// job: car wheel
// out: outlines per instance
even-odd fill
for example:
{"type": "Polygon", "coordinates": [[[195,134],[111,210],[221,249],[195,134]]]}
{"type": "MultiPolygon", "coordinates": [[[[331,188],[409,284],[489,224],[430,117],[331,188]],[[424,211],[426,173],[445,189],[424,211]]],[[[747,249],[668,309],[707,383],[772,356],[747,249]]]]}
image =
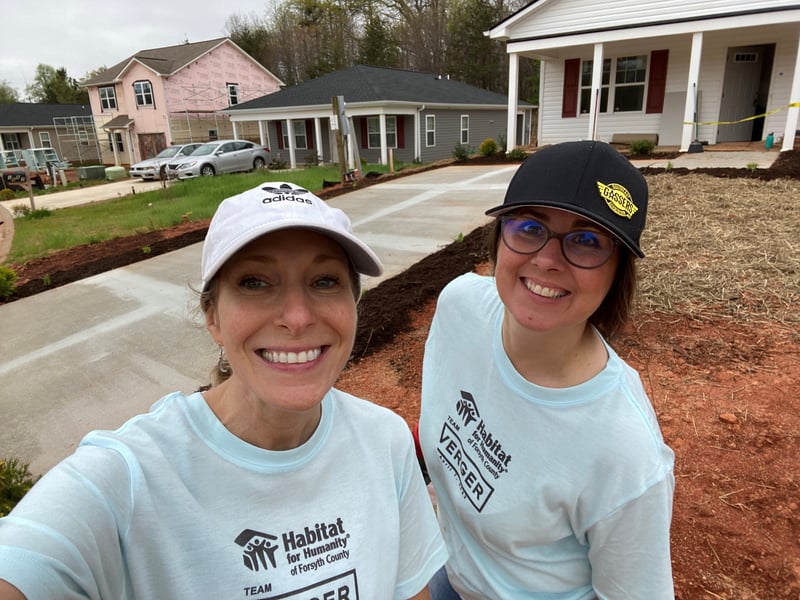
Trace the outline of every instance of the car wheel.
{"type": "Polygon", "coordinates": [[[213,166],[209,164],[208,164],[201,166],[200,175],[203,176],[214,176],[215,174],[215,170],[213,166]]]}
{"type": "Polygon", "coordinates": [[[254,170],[264,169],[265,163],[264,159],[260,157],[256,157],[253,162],[253,166],[254,170]]]}

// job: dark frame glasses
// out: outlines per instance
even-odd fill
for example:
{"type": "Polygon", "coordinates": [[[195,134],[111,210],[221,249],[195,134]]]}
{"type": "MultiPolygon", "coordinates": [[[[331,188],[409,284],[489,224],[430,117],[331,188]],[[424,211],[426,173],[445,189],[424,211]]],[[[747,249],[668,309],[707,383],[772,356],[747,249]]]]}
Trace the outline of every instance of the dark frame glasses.
{"type": "Polygon", "coordinates": [[[554,233],[543,223],[532,217],[516,215],[505,215],[498,217],[501,221],[501,237],[505,245],[513,252],[525,255],[538,253],[552,239],[559,240],[563,257],[568,263],[578,268],[587,269],[597,268],[605,264],[611,257],[619,241],[613,235],[592,229],[576,230],[564,233],[554,233]]]}

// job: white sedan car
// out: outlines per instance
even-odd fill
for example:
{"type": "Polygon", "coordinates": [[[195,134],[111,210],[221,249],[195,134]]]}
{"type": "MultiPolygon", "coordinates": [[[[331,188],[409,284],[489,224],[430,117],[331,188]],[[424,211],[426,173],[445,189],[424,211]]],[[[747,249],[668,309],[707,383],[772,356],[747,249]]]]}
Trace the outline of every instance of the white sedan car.
{"type": "Polygon", "coordinates": [[[166,163],[172,159],[177,159],[189,155],[202,144],[200,143],[190,143],[186,144],[173,145],[166,148],[153,157],[132,165],[129,172],[132,177],[139,177],[145,180],[161,178],[165,175],[166,163]]]}
{"type": "Polygon", "coordinates": [[[190,155],[173,161],[168,162],[166,175],[171,179],[187,179],[202,176],[212,176],[217,174],[239,172],[263,168],[269,163],[269,150],[249,141],[241,140],[221,140],[203,144],[190,155]]]}

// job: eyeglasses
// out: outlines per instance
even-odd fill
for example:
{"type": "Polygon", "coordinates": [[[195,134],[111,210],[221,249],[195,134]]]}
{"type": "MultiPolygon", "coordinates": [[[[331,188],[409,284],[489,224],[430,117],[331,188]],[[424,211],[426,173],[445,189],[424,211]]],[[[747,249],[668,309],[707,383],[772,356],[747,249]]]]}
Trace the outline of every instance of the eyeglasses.
{"type": "Polygon", "coordinates": [[[610,259],[618,242],[613,236],[594,230],[577,230],[564,233],[554,233],[547,226],[531,217],[510,215],[501,217],[501,236],[504,243],[509,249],[518,254],[534,254],[542,249],[550,239],[560,239],[563,256],[570,264],[578,268],[589,269],[600,267],[610,259]]]}

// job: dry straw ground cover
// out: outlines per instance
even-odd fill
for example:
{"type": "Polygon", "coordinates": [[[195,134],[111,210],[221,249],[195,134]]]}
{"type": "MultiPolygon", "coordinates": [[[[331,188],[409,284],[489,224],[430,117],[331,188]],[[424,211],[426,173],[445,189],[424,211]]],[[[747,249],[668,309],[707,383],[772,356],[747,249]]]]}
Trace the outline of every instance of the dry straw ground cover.
{"type": "Polygon", "coordinates": [[[662,174],[648,177],[651,194],[647,228],[642,238],[648,256],[642,263],[641,305],[643,310],[680,311],[698,318],[734,317],[750,321],[767,321],[791,324],[800,323],[800,315],[797,310],[800,293],[800,181],[793,179],[762,181],[754,179],[716,179],[701,175],[673,176],[662,174]]]}

